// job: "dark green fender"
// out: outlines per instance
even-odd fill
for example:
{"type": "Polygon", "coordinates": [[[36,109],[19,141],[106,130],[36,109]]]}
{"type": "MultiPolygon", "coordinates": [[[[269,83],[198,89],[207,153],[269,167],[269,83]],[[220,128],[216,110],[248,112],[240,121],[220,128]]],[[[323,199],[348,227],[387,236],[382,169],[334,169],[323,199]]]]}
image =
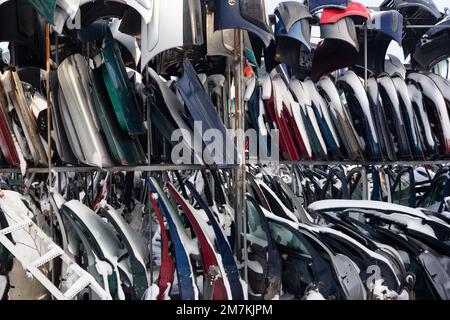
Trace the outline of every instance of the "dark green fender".
{"type": "Polygon", "coordinates": [[[132,135],[136,135],[143,134],[145,130],[143,124],[141,111],[140,111],[137,100],[130,82],[128,78],[122,58],[117,44],[112,35],[111,31],[108,28],[103,45],[102,53],[104,61],[104,64],[102,65],[103,77],[108,92],[117,118],[120,126],[124,131],[132,135]]]}
{"type": "Polygon", "coordinates": [[[126,132],[120,129],[118,121],[114,113],[113,107],[104,82],[103,80],[101,67],[90,71],[91,89],[91,96],[93,100],[96,112],[100,121],[102,129],[106,138],[107,143],[114,161],[121,165],[140,165],[145,163],[145,157],[142,148],[137,139],[132,137],[126,132]]]}
{"type": "Polygon", "coordinates": [[[30,3],[39,15],[42,17],[51,24],[54,24],[54,14],[56,6],[56,0],[26,0],[26,2],[30,3]]]}

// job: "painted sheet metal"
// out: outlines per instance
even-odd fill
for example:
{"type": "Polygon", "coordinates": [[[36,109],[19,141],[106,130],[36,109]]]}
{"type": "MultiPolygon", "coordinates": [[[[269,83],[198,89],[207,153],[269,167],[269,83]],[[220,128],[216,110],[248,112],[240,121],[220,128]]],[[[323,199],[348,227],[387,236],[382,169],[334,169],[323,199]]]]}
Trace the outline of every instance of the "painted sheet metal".
{"type": "Polygon", "coordinates": [[[214,231],[217,247],[222,258],[222,263],[226,273],[226,275],[230,285],[232,297],[233,300],[243,300],[245,297],[241,280],[235,259],[233,253],[224,233],[214,216],[203,199],[198,193],[194,186],[190,181],[186,181],[186,186],[194,197],[196,202],[205,212],[214,231]]]}
{"type": "Polygon", "coordinates": [[[311,73],[311,77],[313,81],[317,81],[323,76],[333,71],[353,65],[359,51],[359,46],[354,22],[350,17],[346,17],[333,24],[320,24],[320,30],[321,36],[324,40],[320,42],[314,52],[311,73]]]}
{"type": "Polygon", "coordinates": [[[324,139],[327,145],[328,151],[329,156],[333,158],[338,158],[342,157],[341,152],[341,148],[339,140],[332,120],[330,115],[330,111],[325,101],[322,96],[318,93],[317,88],[311,80],[307,80],[303,82],[304,89],[308,91],[311,98],[312,104],[316,117],[324,139]]]}
{"type": "Polygon", "coordinates": [[[6,161],[11,165],[17,167],[21,167],[21,161],[19,156],[20,150],[18,146],[17,142],[14,141],[15,137],[11,129],[11,125],[8,113],[8,105],[6,97],[4,91],[3,86],[0,82],[0,144],[1,152],[6,161]]]}
{"type": "MultiPolygon", "coordinates": [[[[179,100],[176,94],[170,90],[167,83],[165,83],[153,69],[149,68],[150,79],[155,83],[157,87],[160,91],[165,103],[168,110],[171,116],[181,131],[182,137],[182,143],[190,150],[194,150],[194,143],[193,145],[194,134],[192,129],[187,121],[187,117],[183,103],[179,100]]],[[[201,155],[197,153],[194,153],[194,163],[203,164],[203,160],[201,155]]]]}
{"type": "Polygon", "coordinates": [[[159,289],[159,293],[157,297],[158,300],[166,300],[170,299],[169,294],[174,278],[175,269],[175,265],[172,257],[169,251],[169,244],[164,223],[163,216],[160,210],[156,201],[153,197],[149,191],[148,196],[153,210],[157,218],[161,234],[161,263],[159,276],[157,281],[159,289]]]}
{"type": "Polygon", "coordinates": [[[298,81],[297,79],[293,79],[289,85],[291,91],[293,95],[299,104],[300,109],[300,113],[304,124],[305,129],[307,133],[304,138],[308,137],[306,147],[310,146],[312,154],[312,159],[325,159],[328,153],[326,145],[321,133],[320,129],[314,110],[312,106],[312,101],[311,97],[308,92],[305,88],[302,82],[298,81]]]}
{"type": "Polygon", "coordinates": [[[328,23],[335,23],[340,20],[346,17],[351,17],[356,23],[361,22],[368,20],[370,16],[369,11],[366,6],[361,3],[355,1],[351,1],[345,9],[329,8],[324,8],[323,13],[322,11],[320,22],[321,24],[328,23]]]}
{"type": "Polygon", "coordinates": [[[202,128],[194,127],[194,130],[202,129],[199,133],[207,146],[207,150],[214,155],[212,160],[217,164],[230,164],[237,163],[237,152],[235,146],[222,121],[218,116],[217,112],[210,98],[204,89],[190,61],[185,59],[183,63],[184,69],[183,77],[177,83],[177,89],[184,101],[195,122],[196,121],[201,121],[202,128]],[[208,138],[204,133],[209,129],[215,129],[220,131],[222,142],[222,150],[212,147],[208,138]]]}
{"type": "Polygon", "coordinates": [[[124,252],[120,247],[118,240],[112,230],[102,218],[80,202],[76,200],[72,200],[65,203],[61,206],[61,211],[67,219],[70,219],[76,228],[88,242],[89,247],[85,248],[94,254],[96,268],[100,275],[104,276],[105,267],[104,263],[109,264],[110,272],[104,281],[111,289],[111,294],[116,293],[116,298],[124,301],[125,297],[120,280],[119,269],[124,266],[118,261],[124,252]]]}
{"type": "Polygon", "coordinates": [[[119,212],[110,206],[111,205],[104,204],[100,209],[101,214],[105,216],[120,236],[128,252],[130,264],[130,270],[132,274],[133,288],[136,299],[141,299],[149,285],[149,280],[146,267],[149,261],[149,254],[143,240],[130,226],[124,219],[119,212]]]}
{"type": "MultiPolygon", "coordinates": [[[[441,19],[442,15],[432,0],[385,0],[380,6],[381,10],[393,9],[398,11],[402,14],[407,25],[433,25],[441,19]]],[[[427,32],[427,28],[406,28],[403,36],[402,47],[404,52],[405,58],[410,54],[413,54],[417,43],[422,36],[427,32]]]]}
{"type": "Polygon", "coordinates": [[[112,165],[105,143],[101,135],[99,122],[89,90],[89,74],[87,61],[80,54],[75,54],[65,59],[60,65],[58,69],[58,77],[61,87],[59,98],[59,103],[66,132],[71,143],[71,147],[80,162],[99,167],[107,167],[112,165]]]}
{"type": "Polygon", "coordinates": [[[282,142],[280,145],[280,149],[285,159],[296,161],[300,159],[299,150],[298,152],[296,144],[293,138],[297,137],[301,139],[298,142],[299,146],[303,146],[303,141],[299,135],[298,129],[297,132],[297,136],[290,131],[289,123],[290,114],[288,108],[290,105],[290,101],[286,99],[287,88],[279,74],[275,74],[271,77],[272,85],[272,96],[268,101],[268,110],[273,122],[276,123],[280,132],[280,138],[282,142]]]}
{"type": "Polygon", "coordinates": [[[397,158],[394,142],[388,127],[388,123],[385,111],[382,104],[380,95],[379,90],[379,86],[376,78],[370,77],[367,82],[367,96],[369,101],[373,116],[375,126],[379,139],[381,151],[384,158],[393,161],[395,161],[397,158]]]}
{"type": "Polygon", "coordinates": [[[432,158],[436,157],[438,153],[437,146],[433,132],[431,127],[431,123],[426,112],[426,108],[422,94],[418,87],[411,83],[407,85],[408,92],[411,100],[411,103],[417,118],[418,128],[422,139],[423,149],[425,156],[432,158]]]}
{"type": "MultiPolygon", "coordinates": [[[[265,300],[271,300],[281,293],[282,275],[282,261],[274,241],[271,236],[269,226],[265,217],[257,201],[252,197],[248,197],[247,208],[249,211],[249,217],[248,221],[249,231],[250,232],[252,214],[255,214],[258,218],[255,217],[255,222],[259,220],[260,224],[259,226],[262,230],[265,240],[267,241],[267,245],[264,249],[265,254],[264,259],[265,263],[263,277],[264,275],[264,281],[263,286],[264,290],[262,298],[265,300]]],[[[249,272],[249,281],[251,281],[250,274],[249,272]]]]}
{"type": "Polygon", "coordinates": [[[206,278],[206,284],[204,287],[203,294],[205,299],[220,300],[226,300],[231,298],[231,292],[229,292],[229,283],[226,287],[225,282],[228,282],[228,279],[224,279],[225,273],[219,257],[214,248],[214,238],[212,239],[205,233],[202,227],[202,223],[199,221],[201,212],[193,208],[189,202],[180,195],[180,194],[171,183],[167,183],[166,185],[171,195],[183,209],[191,224],[197,237],[202,258],[204,274],[206,278]]]}
{"type": "Polygon", "coordinates": [[[428,71],[436,64],[450,56],[450,17],[448,16],[433,27],[428,30],[418,42],[413,55],[412,64],[420,69],[424,71],[428,71]]]}
{"type": "Polygon", "coordinates": [[[114,109],[108,95],[107,90],[104,84],[101,69],[96,69],[90,71],[91,89],[91,93],[94,106],[111,153],[111,155],[115,162],[121,165],[129,165],[133,166],[140,165],[145,163],[145,157],[142,148],[137,139],[130,136],[125,132],[119,128],[119,123],[117,119],[114,115],[114,109]]]}
{"type": "Polygon", "coordinates": [[[52,99],[52,122],[55,138],[54,138],[56,146],[57,151],[60,158],[63,162],[71,164],[78,164],[79,162],[77,158],[72,150],[64,125],[61,112],[61,107],[59,104],[59,94],[60,88],[58,80],[57,71],[52,71],[50,75],[50,80],[52,99]]]}
{"type": "Polygon", "coordinates": [[[160,53],[166,50],[177,47],[200,45],[204,43],[202,27],[203,26],[201,8],[201,2],[194,0],[172,0],[169,6],[165,0],[153,0],[153,14],[150,22],[142,21],[142,44],[141,42],[142,50],[141,70],[144,70],[150,60],[160,53]]]}
{"type": "Polygon", "coordinates": [[[336,85],[343,101],[343,105],[348,110],[352,117],[354,125],[356,118],[360,120],[360,125],[355,128],[362,139],[364,139],[365,145],[365,150],[367,158],[372,160],[379,159],[382,157],[380,144],[368,98],[361,81],[353,71],[348,71],[340,78],[339,78],[336,85]]]}
{"type": "Polygon", "coordinates": [[[103,45],[102,54],[104,61],[102,68],[104,81],[115,111],[121,129],[131,135],[136,135],[143,134],[145,130],[143,124],[142,115],[135,95],[122,60],[119,48],[110,30],[108,28],[103,45]]]}
{"type": "Polygon", "coordinates": [[[190,254],[196,253],[192,250],[198,250],[186,233],[186,231],[178,214],[172,206],[165,194],[154,178],[150,178],[147,182],[150,190],[156,191],[157,197],[156,201],[157,201],[163,212],[170,229],[171,238],[174,248],[177,274],[178,278],[178,286],[180,294],[180,298],[183,300],[198,300],[199,296],[199,292],[195,282],[192,264],[190,260],[190,254]]]}
{"type": "Polygon", "coordinates": [[[338,9],[345,10],[345,9],[350,1],[351,0],[309,0],[309,9],[311,13],[313,13],[321,9],[328,8],[334,8],[338,9]]]}
{"type": "Polygon", "coordinates": [[[275,56],[275,60],[285,63],[295,70],[299,69],[298,73],[311,67],[310,53],[311,47],[311,32],[310,21],[312,18],[306,6],[302,4],[292,1],[280,3],[275,9],[275,14],[278,19],[277,23],[275,25],[275,34],[277,47],[275,56]]]}
{"type": "MultiPolygon", "coordinates": [[[[385,69],[385,61],[386,53],[391,42],[391,41],[395,41],[401,46],[403,31],[403,16],[398,11],[392,10],[371,13],[370,25],[367,31],[367,52],[371,53],[368,54],[367,67],[370,73],[377,75],[386,70],[385,69]]],[[[359,75],[363,76],[364,70],[364,50],[360,50],[356,62],[357,70],[359,75]]],[[[359,30],[359,44],[362,49],[364,45],[364,32],[361,27],[359,30]]]]}
{"type": "Polygon", "coordinates": [[[272,32],[268,24],[265,7],[265,0],[237,0],[233,1],[216,1],[215,6],[214,30],[235,29],[244,29],[258,37],[264,44],[267,47],[273,38],[272,32]]]}
{"type": "Polygon", "coordinates": [[[54,21],[54,14],[57,0],[25,0],[30,3],[37,12],[46,20],[53,25],[54,21]]]}
{"type": "Polygon", "coordinates": [[[417,123],[417,119],[413,108],[406,83],[404,79],[400,76],[393,76],[392,79],[398,94],[400,104],[400,108],[402,113],[410,145],[411,153],[415,159],[423,158],[423,153],[421,139],[417,123]]]}
{"type": "Polygon", "coordinates": [[[47,157],[42,140],[39,134],[36,121],[32,114],[25,96],[23,88],[17,72],[6,71],[3,75],[2,80],[3,84],[3,88],[11,104],[13,104],[18,116],[22,130],[23,130],[27,145],[31,153],[32,159],[35,165],[40,166],[47,166],[47,157]]]}
{"type": "Polygon", "coordinates": [[[407,83],[412,83],[418,86],[422,93],[424,106],[426,106],[427,114],[433,125],[432,127],[435,135],[438,139],[439,145],[439,151],[440,155],[446,155],[450,154],[450,120],[446,102],[441,91],[435,83],[429,77],[424,74],[414,72],[407,75],[407,83]]]}
{"type": "Polygon", "coordinates": [[[402,113],[398,94],[393,81],[387,74],[383,74],[378,77],[377,81],[379,85],[380,94],[387,119],[390,124],[389,128],[394,140],[394,144],[396,147],[397,156],[401,159],[411,159],[412,156],[405,124],[402,113]]]}
{"type": "Polygon", "coordinates": [[[338,135],[341,143],[345,148],[348,159],[357,160],[363,160],[364,158],[360,144],[358,140],[357,134],[347,110],[343,108],[338,92],[333,82],[330,77],[322,77],[320,81],[316,85],[319,92],[328,104],[328,108],[338,135]]]}

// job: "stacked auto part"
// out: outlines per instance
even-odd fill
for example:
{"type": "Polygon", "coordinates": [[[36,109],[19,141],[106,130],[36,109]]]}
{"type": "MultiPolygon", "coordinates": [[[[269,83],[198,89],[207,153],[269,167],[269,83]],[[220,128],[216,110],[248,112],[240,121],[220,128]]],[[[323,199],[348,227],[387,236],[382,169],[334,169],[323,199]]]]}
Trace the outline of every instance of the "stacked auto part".
{"type": "Polygon", "coordinates": [[[65,300],[404,300],[425,299],[446,300],[450,298],[450,141],[449,18],[430,0],[386,0],[377,8],[367,8],[364,1],[322,0],[280,2],[268,16],[265,0],[172,0],[80,0],[10,0],[0,2],[0,299],[65,300]],[[392,54],[391,44],[402,46],[404,57],[392,54]]]}

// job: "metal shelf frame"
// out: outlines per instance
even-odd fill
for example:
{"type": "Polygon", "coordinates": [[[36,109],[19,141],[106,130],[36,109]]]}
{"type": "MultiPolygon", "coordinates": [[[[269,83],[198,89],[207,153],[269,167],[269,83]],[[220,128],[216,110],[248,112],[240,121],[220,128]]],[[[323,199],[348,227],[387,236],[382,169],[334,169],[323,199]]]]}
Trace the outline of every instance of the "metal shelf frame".
{"type": "Polygon", "coordinates": [[[290,165],[302,165],[309,166],[307,165],[316,166],[338,166],[340,165],[345,166],[386,166],[413,166],[436,165],[450,165],[450,160],[428,160],[406,161],[370,161],[366,162],[354,161],[319,161],[308,160],[304,161],[280,161],[279,164],[290,165]]]}
{"type": "MultiPolygon", "coordinates": [[[[133,166],[118,166],[106,168],[102,168],[86,166],[72,166],[52,167],[51,170],[54,173],[72,173],[70,172],[81,173],[108,172],[153,172],[176,171],[207,170],[233,170],[241,168],[241,164],[221,165],[193,165],[159,164],[157,165],[133,166]]],[[[371,161],[363,162],[347,160],[339,161],[334,160],[330,161],[322,160],[317,161],[313,160],[295,161],[264,162],[250,163],[246,165],[292,165],[315,166],[403,166],[447,165],[450,165],[450,159],[448,160],[426,160],[404,161],[371,161]]],[[[48,167],[31,167],[26,170],[25,174],[44,174],[48,173],[48,167]]],[[[0,168],[0,174],[11,173],[21,173],[20,168],[0,168]]]]}
{"type": "MultiPolygon", "coordinates": [[[[106,168],[102,168],[86,166],[73,166],[55,167],[51,167],[51,171],[54,173],[68,173],[72,172],[81,173],[108,172],[152,172],[175,171],[204,170],[219,170],[217,169],[229,170],[236,169],[240,165],[213,165],[209,166],[203,165],[187,165],[165,164],[158,165],[132,166],[118,166],[106,168]]],[[[49,167],[33,167],[31,168],[27,168],[26,173],[49,173],[49,167]]],[[[0,168],[0,173],[21,173],[20,168],[0,168]]]]}
{"type": "MultiPolygon", "coordinates": [[[[246,202],[246,173],[247,166],[245,158],[242,163],[230,165],[214,165],[210,166],[202,165],[153,164],[149,163],[143,166],[118,166],[107,168],[101,168],[85,166],[53,166],[49,160],[49,167],[36,168],[32,167],[26,169],[26,174],[49,174],[50,177],[57,173],[68,173],[72,172],[83,173],[108,172],[129,172],[133,171],[154,172],[199,170],[232,170],[234,176],[233,187],[236,190],[233,203],[239,232],[236,236],[236,255],[243,265],[243,278],[248,283],[247,273],[248,261],[246,246],[246,225],[247,221],[246,202]]],[[[231,69],[234,68],[236,109],[233,118],[229,118],[230,122],[234,122],[235,129],[244,129],[244,101],[243,92],[244,78],[242,73],[244,65],[244,58],[243,49],[244,45],[242,30],[235,29],[234,50],[234,59],[227,60],[227,72],[231,74],[231,69]]],[[[346,161],[280,161],[272,164],[289,165],[320,165],[337,166],[341,165],[350,166],[392,166],[443,165],[450,165],[450,160],[387,161],[375,161],[361,162],[344,160],[346,161]]],[[[368,27],[364,23],[364,37],[365,73],[364,82],[367,83],[367,33],[368,27]]],[[[50,71],[50,36],[48,23],[46,31],[47,71],[50,71]]],[[[21,173],[20,168],[0,168],[0,173],[21,173]]],[[[50,99],[48,100],[48,119],[52,123],[50,99]]],[[[417,26],[405,25],[404,28],[429,28],[434,26],[417,26]]],[[[150,129],[147,134],[148,138],[148,148],[151,149],[150,129]]],[[[48,159],[51,160],[51,144],[49,144],[48,153],[48,159]]],[[[51,125],[48,125],[48,137],[51,137],[51,125]]],[[[58,52],[56,51],[55,61],[58,62],[58,52]]],[[[231,100],[228,100],[229,110],[231,110],[231,100]]],[[[48,179],[49,188],[53,179],[48,179]]],[[[55,34],[55,44],[59,40],[55,34]]],[[[228,90],[232,90],[230,83],[228,90]]],[[[258,163],[263,165],[268,163],[258,163]]]]}

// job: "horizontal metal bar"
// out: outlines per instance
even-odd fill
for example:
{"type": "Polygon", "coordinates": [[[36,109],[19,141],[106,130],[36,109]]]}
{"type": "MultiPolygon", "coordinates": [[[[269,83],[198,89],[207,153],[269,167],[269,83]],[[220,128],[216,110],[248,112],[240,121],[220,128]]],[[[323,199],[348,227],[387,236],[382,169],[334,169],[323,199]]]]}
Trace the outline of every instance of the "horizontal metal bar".
{"type": "Polygon", "coordinates": [[[313,165],[320,166],[318,165],[329,166],[345,165],[364,166],[409,166],[432,165],[450,165],[450,160],[418,160],[416,161],[371,161],[367,162],[347,161],[280,161],[279,164],[292,165],[313,165]]]}
{"type": "Polygon", "coordinates": [[[410,29],[421,28],[431,28],[444,29],[449,28],[449,25],[417,25],[407,25],[403,27],[410,29]]]}
{"type": "MultiPolygon", "coordinates": [[[[192,170],[199,170],[234,169],[239,167],[239,165],[213,165],[209,166],[203,165],[184,165],[164,164],[159,165],[139,166],[119,166],[107,168],[87,167],[72,166],[62,167],[52,167],[52,171],[57,173],[72,172],[82,173],[99,172],[117,172],[121,171],[123,172],[138,171],[149,172],[172,171],[181,170],[179,171],[192,170]]],[[[25,173],[48,173],[48,168],[28,168],[25,173]]],[[[20,168],[0,168],[0,173],[21,173],[20,168]]]]}
{"type": "MultiPolygon", "coordinates": [[[[402,27],[409,29],[413,29],[428,28],[426,29],[433,28],[444,29],[449,28],[449,25],[405,25],[402,27]]],[[[361,25],[355,25],[356,28],[364,28],[365,26],[365,24],[361,25]]],[[[371,30],[370,26],[368,26],[368,30],[371,30]]]]}
{"type": "MultiPolygon", "coordinates": [[[[418,28],[416,29],[423,28],[439,28],[444,29],[449,28],[449,25],[416,25],[407,24],[403,25],[403,28],[412,29],[418,28]]],[[[363,28],[367,25],[363,24],[359,24],[355,25],[355,28],[363,28]]],[[[310,26],[320,27],[320,24],[313,24],[310,26]]],[[[368,30],[371,30],[370,25],[368,25],[368,30]]]]}
{"type": "MultiPolygon", "coordinates": [[[[199,170],[215,170],[219,169],[228,170],[239,168],[241,165],[214,165],[210,166],[200,165],[186,165],[163,164],[159,165],[139,166],[120,166],[105,168],[75,166],[59,167],[52,167],[52,172],[63,173],[75,172],[78,173],[108,172],[127,172],[134,171],[151,172],[174,171],[199,170]]],[[[367,162],[347,161],[318,161],[306,160],[304,161],[294,161],[264,162],[260,162],[256,163],[250,162],[251,165],[255,164],[262,165],[272,164],[295,165],[333,166],[342,165],[369,166],[394,166],[401,165],[406,166],[429,165],[450,165],[450,160],[428,160],[406,161],[396,161],[392,162],[388,161],[371,161],[367,162]]],[[[28,168],[25,173],[48,173],[48,168],[42,167],[44,168],[28,168]]],[[[20,168],[0,168],[0,173],[21,173],[20,168]]]]}

